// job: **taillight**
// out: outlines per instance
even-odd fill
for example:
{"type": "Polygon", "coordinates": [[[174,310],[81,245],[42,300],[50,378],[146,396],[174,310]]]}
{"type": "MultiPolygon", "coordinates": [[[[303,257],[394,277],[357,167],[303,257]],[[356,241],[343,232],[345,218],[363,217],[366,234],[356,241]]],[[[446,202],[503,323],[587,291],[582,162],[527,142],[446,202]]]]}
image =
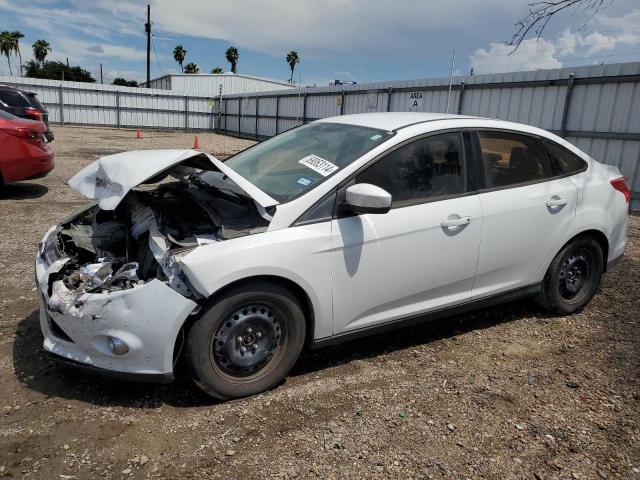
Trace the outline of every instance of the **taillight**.
{"type": "Polygon", "coordinates": [[[17,127],[15,128],[5,128],[0,130],[12,135],[20,138],[31,139],[35,139],[39,138],[40,134],[37,130],[31,130],[27,128],[21,127],[17,127]]]}
{"type": "Polygon", "coordinates": [[[631,193],[626,183],[627,177],[621,177],[610,181],[610,183],[614,189],[622,193],[625,197],[626,203],[630,203],[631,193]]]}
{"type": "Polygon", "coordinates": [[[32,107],[28,107],[24,109],[25,114],[31,118],[35,120],[42,121],[42,113],[38,110],[32,107]]]}

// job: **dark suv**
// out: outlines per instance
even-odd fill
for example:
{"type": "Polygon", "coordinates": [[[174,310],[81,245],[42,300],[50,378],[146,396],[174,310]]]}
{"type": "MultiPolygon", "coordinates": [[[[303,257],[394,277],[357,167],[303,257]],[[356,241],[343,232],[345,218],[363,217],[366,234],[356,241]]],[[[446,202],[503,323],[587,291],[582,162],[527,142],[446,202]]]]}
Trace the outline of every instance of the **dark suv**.
{"type": "Polygon", "coordinates": [[[8,112],[18,117],[41,121],[45,123],[46,127],[45,136],[48,142],[53,141],[54,137],[53,132],[50,130],[48,120],[48,111],[38,100],[35,93],[18,89],[5,85],[0,85],[0,109],[8,112]]]}

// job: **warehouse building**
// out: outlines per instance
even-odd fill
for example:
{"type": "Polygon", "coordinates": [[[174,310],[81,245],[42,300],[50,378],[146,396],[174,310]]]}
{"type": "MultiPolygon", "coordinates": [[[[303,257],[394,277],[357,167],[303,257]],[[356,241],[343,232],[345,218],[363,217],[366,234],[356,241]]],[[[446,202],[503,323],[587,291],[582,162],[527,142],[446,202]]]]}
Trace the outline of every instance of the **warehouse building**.
{"type": "MultiPolygon", "coordinates": [[[[150,80],[149,87],[155,89],[170,90],[175,93],[202,96],[216,96],[220,93],[219,89],[222,85],[222,95],[262,92],[295,88],[290,83],[241,74],[224,73],[222,74],[169,74],[150,80]]],[[[147,87],[147,83],[143,82],[142,86],[147,87]]]]}

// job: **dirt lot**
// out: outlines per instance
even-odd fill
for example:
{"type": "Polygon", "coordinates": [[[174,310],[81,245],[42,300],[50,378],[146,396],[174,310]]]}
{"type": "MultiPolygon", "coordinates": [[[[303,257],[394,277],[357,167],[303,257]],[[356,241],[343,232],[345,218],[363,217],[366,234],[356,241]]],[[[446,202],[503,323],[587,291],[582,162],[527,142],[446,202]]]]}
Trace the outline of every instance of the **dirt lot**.
{"type": "MultiPolygon", "coordinates": [[[[56,169],[45,179],[12,185],[0,194],[0,267],[3,273],[0,292],[0,477],[53,479],[122,478],[355,478],[640,479],[640,297],[640,217],[632,215],[626,260],[605,278],[602,290],[584,312],[567,317],[550,317],[531,303],[510,304],[441,322],[305,354],[284,384],[271,392],[244,400],[219,403],[200,395],[184,378],[165,386],[134,384],[91,376],[53,362],[42,353],[32,266],[37,243],[48,227],[85,202],[64,184],[77,171],[98,156],[136,148],[192,147],[194,135],[179,133],[146,133],[144,140],[135,140],[133,131],[57,127],[55,131],[56,169]]],[[[201,135],[203,150],[223,157],[252,143],[209,134],[201,135]]]]}

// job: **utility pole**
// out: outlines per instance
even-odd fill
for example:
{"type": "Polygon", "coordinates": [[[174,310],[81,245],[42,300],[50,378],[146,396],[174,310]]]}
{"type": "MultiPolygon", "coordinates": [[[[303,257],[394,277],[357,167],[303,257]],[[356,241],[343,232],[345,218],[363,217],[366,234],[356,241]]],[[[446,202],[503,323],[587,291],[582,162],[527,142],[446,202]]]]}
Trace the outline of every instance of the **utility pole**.
{"type": "Polygon", "coordinates": [[[100,83],[103,84],[103,65],[104,64],[100,63],[100,83]]]}
{"type": "Polygon", "coordinates": [[[147,5],[147,22],[145,25],[145,30],[147,37],[147,52],[146,50],[147,55],[146,72],[146,76],[147,88],[150,88],[150,61],[151,39],[151,30],[150,9],[150,5],[147,5]]]}

